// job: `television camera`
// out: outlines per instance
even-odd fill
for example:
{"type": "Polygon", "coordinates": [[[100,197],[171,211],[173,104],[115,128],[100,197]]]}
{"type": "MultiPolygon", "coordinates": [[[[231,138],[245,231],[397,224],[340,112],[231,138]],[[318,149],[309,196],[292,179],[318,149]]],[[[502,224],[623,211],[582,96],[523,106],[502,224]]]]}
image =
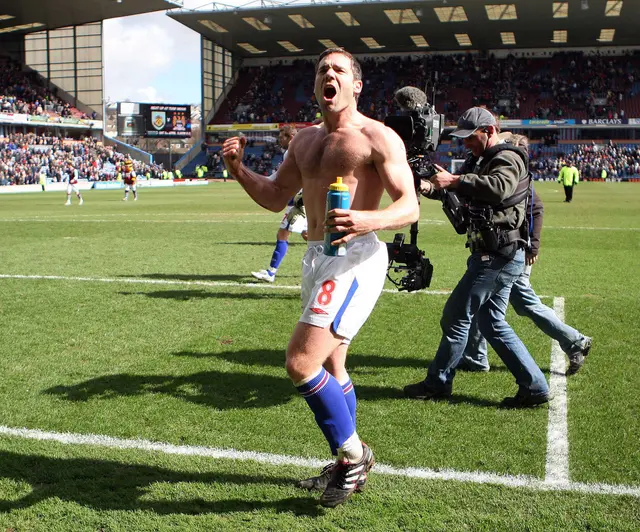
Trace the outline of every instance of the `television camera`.
{"type": "MultiPolygon", "coordinates": [[[[419,201],[420,195],[420,183],[422,179],[427,179],[437,172],[428,154],[436,150],[444,131],[444,115],[438,114],[428,102],[426,94],[420,89],[413,87],[405,87],[396,91],[395,100],[402,110],[402,115],[385,117],[384,124],[393,129],[403,140],[407,153],[407,160],[413,172],[415,189],[419,201]]],[[[387,277],[401,291],[405,290],[409,292],[422,289],[430,286],[433,270],[433,266],[423,250],[419,249],[417,244],[418,222],[414,222],[410,229],[410,243],[405,243],[405,233],[397,233],[392,243],[387,243],[389,258],[387,277]],[[396,273],[404,272],[404,277],[394,278],[390,275],[392,271],[396,273]]]]}

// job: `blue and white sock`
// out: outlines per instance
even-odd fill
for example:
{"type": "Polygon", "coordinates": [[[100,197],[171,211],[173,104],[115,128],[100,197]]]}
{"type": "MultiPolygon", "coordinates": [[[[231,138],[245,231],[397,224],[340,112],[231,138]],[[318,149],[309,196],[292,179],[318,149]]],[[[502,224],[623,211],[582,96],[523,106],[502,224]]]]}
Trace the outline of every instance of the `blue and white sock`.
{"type": "Polygon", "coordinates": [[[343,445],[355,432],[355,427],[342,388],[336,379],[322,367],[318,373],[295,384],[300,394],[304,397],[315,416],[316,421],[328,442],[333,455],[337,455],[339,450],[343,445]]]}
{"type": "Polygon", "coordinates": [[[269,272],[274,276],[286,254],[288,249],[288,241],[284,240],[277,240],[275,248],[273,252],[270,264],[269,272]]]}
{"type": "Polygon", "coordinates": [[[355,390],[354,385],[349,377],[345,383],[341,383],[345,400],[349,409],[354,426],[356,426],[356,403],[357,405],[355,390]]]}

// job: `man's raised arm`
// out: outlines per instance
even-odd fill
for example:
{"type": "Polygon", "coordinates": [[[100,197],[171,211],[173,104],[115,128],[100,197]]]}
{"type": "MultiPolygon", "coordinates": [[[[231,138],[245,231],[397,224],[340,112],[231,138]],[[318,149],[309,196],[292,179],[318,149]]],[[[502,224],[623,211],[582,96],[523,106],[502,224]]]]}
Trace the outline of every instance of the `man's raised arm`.
{"type": "Polygon", "coordinates": [[[242,164],[242,160],[247,139],[243,137],[232,137],[225,140],[222,149],[222,153],[225,164],[231,175],[236,179],[255,202],[264,208],[274,212],[279,212],[285,208],[289,199],[295,195],[301,187],[301,176],[291,149],[295,140],[291,141],[290,152],[281,165],[274,180],[252,171],[242,164]]]}
{"type": "Polygon", "coordinates": [[[385,189],[393,201],[391,205],[377,212],[377,230],[394,229],[406,226],[418,220],[420,213],[412,170],[407,161],[405,147],[399,136],[390,128],[382,126],[375,131],[372,137],[374,163],[385,189]]]}

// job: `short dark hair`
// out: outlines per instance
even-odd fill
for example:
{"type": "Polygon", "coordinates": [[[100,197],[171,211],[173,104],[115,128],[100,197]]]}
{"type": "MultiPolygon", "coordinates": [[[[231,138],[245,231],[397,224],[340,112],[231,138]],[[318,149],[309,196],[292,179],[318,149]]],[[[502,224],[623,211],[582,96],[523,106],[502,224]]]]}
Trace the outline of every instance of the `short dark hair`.
{"type": "Polygon", "coordinates": [[[316,61],[314,70],[316,74],[317,73],[319,65],[323,58],[331,54],[340,54],[346,57],[350,60],[354,79],[357,80],[362,80],[362,69],[360,64],[354,56],[344,49],[339,47],[335,47],[333,48],[328,48],[319,55],[316,61]]]}

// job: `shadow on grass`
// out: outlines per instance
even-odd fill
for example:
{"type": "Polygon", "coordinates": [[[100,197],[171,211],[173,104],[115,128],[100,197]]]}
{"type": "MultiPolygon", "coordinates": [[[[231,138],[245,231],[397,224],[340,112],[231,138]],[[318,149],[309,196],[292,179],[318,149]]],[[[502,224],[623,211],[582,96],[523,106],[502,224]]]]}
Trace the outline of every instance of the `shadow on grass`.
{"type": "MultiPolygon", "coordinates": [[[[183,351],[174,353],[174,356],[197,358],[220,358],[229,362],[249,366],[261,366],[282,367],[284,363],[284,355],[282,351],[245,351],[214,353],[207,353],[183,351]]],[[[409,368],[424,369],[425,373],[432,359],[428,357],[423,358],[407,357],[393,357],[378,355],[356,354],[348,354],[347,361],[347,369],[355,375],[360,368],[409,368]]],[[[491,372],[509,372],[505,365],[491,367],[491,372]]]]}
{"type": "MultiPolygon", "coordinates": [[[[150,395],[165,395],[189,402],[212,407],[220,410],[258,408],[266,408],[285,404],[300,396],[282,368],[282,377],[256,373],[211,371],[197,373],[189,375],[141,375],[121,374],[98,377],[73,385],[52,387],[42,392],[70,401],[81,402],[97,399],[110,399],[120,397],[150,395]]],[[[374,401],[396,399],[405,399],[401,387],[390,387],[359,385],[356,383],[357,397],[363,401],[374,401]]],[[[227,360],[234,360],[229,356],[236,356],[243,360],[253,360],[256,365],[261,361],[269,361],[268,365],[284,367],[284,351],[242,351],[235,353],[223,353],[215,355],[227,360]]],[[[467,403],[485,407],[498,405],[498,403],[480,398],[456,394],[448,403],[467,403]]],[[[189,353],[178,353],[178,356],[190,356],[189,353]]]]}
{"type": "MultiPolygon", "coordinates": [[[[74,385],[65,386],[61,385],[47,389],[43,393],[56,396],[69,401],[83,402],[95,399],[111,399],[119,397],[163,394],[195,404],[203,404],[220,410],[258,408],[266,408],[287,403],[299,395],[289,379],[260,374],[208,371],[185,376],[163,375],[138,375],[122,374],[99,377],[74,385]]],[[[402,399],[402,390],[394,388],[358,386],[358,397],[363,400],[402,399]]]]}
{"type": "MultiPolygon", "coordinates": [[[[324,513],[323,509],[317,506],[317,499],[304,494],[299,497],[277,498],[277,492],[272,496],[265,497],[265,488],[272,486],[292,486],[297,479],[282,477],[270,477],[259,474],[209,473],[184,473],[157,467],[121,463],[103,460],[53,458],[34,455],[26,455],[2,451],[0,455],[0,468],[3,478],[29,484],[31,492],[16,500],[3,500],[6,495],[0,495],[0,513],[31,507],[47,499],[58,499],[98,510],[150,511],[160,514],[186,514],[252,512],[262,510],[291,513],[301,516],[318,516],[324,513]],[[201,498],[185,499],[183,486],[171,487],[168,496],[164,487],[160,485],[159,496],[164,500],[149,500],[155,485],[174,484],[192,483],[224,486],[224,494],[220,500],[208,500],[201,498]],[[251,487],[247,488],[247,497],[240,499],[231,497],[239,487],[256,485],[256,500],[251,500],[251,487]],[[181,497],[182,501],[171,497],[181,497]]],[[[219,496],[221,491],[218,487],[214,496],[219,496]]]]}
{"type": "Polygon", "coordinates": [[[146,292],[142,291],[132,292],[119,292],[120,295],[133,296],[145,296],[151,298],[172,299],[180,301],[185,301],[201,299],[234,299],[257,300],[268,299],[272,300],[277,299],[291,299],[300,300],[300,295],[294,292],[289,293],[285,292],[271,291],[267,293],[251,292],[238,293],[222,292],[211,292],[203,290],[169,290],[165,291],[160,291],[146,292]]]}
{"type": "Polygon", "coordinates": [[[236,281],[240,281],[246,279],[246,275],[231,274],[211,275],[187,274],[176,274],[153,273],[151,274],[142,274],[120,275],[119,277],[124,278],[147,279],[163,280],[186,281],[206,281],[213,282],[236,281]]]}

